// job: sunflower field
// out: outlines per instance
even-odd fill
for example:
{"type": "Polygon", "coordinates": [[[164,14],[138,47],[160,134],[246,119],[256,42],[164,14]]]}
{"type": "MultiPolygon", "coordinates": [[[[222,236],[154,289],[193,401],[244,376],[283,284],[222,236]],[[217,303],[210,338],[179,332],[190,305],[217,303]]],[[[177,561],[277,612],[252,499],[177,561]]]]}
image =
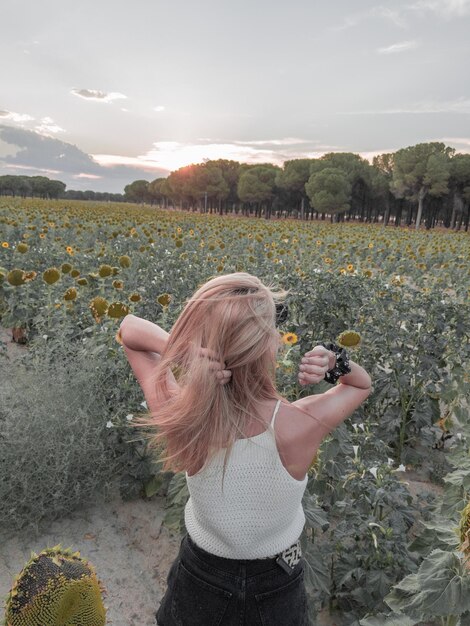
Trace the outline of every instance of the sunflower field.
{"type": "Polygon", "coordinates": [[[325,440],[312,463],[304,503],[307,522],[302,541],[312,616],[327,609],[350,626],[403,626],[426,623],[454,626],[470,623],[470,417],[468,407],[470,392],[470,240],[468,232],[416,231],[371,224],[258,220],[156,209],[145,205],[0,198],[0,323],[26,342],[23,353],[11,360],[3,343],[0,350],[0,529],[7,534],[26,528],[36,532],[43,521],[57,518],[95,499],[112,497],[116,487],[123,499],[167,497],[166,525],[176,532],[184,532],[183,510],[188,496],[184,476],[162,471],[159,460],[148,453],[146,437],[132,422],[147,406],[116,336],[122,318],[130,312],[170,330],[188,297],[204,282],[215,275],[241,271],[252,273],[265,282],[288,289],[288,315],[279,328],[283,341],[277,366],[278,389],[289,401],[330,388],[326,382],[304,388],[296,384],[300,357],[319,341],[339,341],[372,377],[373,391],[363,405],[325,440]]]}

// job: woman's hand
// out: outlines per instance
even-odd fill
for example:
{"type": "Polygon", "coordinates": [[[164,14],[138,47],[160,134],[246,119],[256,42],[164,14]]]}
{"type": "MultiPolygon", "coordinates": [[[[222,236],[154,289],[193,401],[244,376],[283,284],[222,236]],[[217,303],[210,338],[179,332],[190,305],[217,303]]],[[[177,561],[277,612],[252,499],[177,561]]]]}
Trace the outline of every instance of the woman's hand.
{"type": "Polygon", "coordinates": [[[210,369],[215,370],[215,375],[221,385],[228,383],[231,377],[231,370],[225,369],[225,363],[218,360],[217,355],[212,351],[206,348],[200,348],[200,356],[204,357],[209,358],[210,362],[210,369]]]}
{"type": "Polygon", "coordinates": [[[336,355],[322,346],[315,346],[312,350],[308,352],[302,357],[299,369],[298,380],[300,385],[316,384],[323,380],[326,372],[334,367],[336,363],[336,355]]]}

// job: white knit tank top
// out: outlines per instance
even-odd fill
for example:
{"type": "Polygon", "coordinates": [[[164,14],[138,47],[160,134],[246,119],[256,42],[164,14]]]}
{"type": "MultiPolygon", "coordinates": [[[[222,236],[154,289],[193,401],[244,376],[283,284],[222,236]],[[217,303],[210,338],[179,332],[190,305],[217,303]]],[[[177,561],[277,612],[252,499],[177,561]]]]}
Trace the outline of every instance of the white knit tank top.
{"type": "Polygon", "coordinates": [[[271,557],[287,548],[299,538],[305,523],[305,515],[301,503],[307,482],[307,474],[302,481],[292,477],[283,465],[277,449],[274,433],[274,422],[280,403],[278,399],[269,428],[259,435],[235,441],[228,461],[222,490],[222,473],[225,448],[220,449],[199,472],[186,478],[190,496],[185,508],[185,523],[187,531],[195,543],[206,551],[221,557],[236,559],[254,559],[271,557]]]}

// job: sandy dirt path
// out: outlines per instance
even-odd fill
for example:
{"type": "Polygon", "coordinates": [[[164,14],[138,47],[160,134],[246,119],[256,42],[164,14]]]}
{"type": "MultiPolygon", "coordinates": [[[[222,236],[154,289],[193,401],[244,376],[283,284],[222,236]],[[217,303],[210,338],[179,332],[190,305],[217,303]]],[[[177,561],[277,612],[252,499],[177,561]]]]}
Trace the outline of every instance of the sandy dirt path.
{"type": "Polygon", "coordinates": [[[150,501],[136,500],[124,503],[119,497],[108,503],[103,503],[84,509],[76,511],[65,518],[46,524],[46,530],[34,539],[22,532],[5,540],[0,533],[0,596],[3,602],[11,587],[14,579],[29,559],[32,551],[38,553],[48,547],[52,547],[60,543],[64,547],[80,551],[81,556],[88,559],[96,569],[98,577],[105,587],[104,604],[107,609],[107,624],[118,626],[156,626],[155,614],[166,587],[166,575],[178,551],[180,542],[179,536],[172,536],[162,522],[164,511],[164,501],[160,498],[154,498],[150,501]]]}

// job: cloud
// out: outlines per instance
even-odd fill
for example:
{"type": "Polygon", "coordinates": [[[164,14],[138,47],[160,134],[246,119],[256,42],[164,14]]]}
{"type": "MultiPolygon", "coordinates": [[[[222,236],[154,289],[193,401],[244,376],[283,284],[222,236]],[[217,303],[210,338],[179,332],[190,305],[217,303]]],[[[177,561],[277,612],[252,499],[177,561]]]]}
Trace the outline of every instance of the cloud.
{"type": "Polygon", "coordinates": [[[371,16],[384,17],[382,18],[387,19],[393,23],[397,26],[401,28],[406,28],[408,25],[402,14],[399,13],[399,11],[391,9],[388,7],[379,6],[371,9],[371,16]]]}
{"type": "Polygon", "coordinates": [[[159,105],[153,108],[153,110],[157,112],[161,112],[165,110],[165,106],[161,105],[159,105]]]}
{"type": "Polygon", "coordinates": [[[342,112],[339,114],[352,115],[372,115],[405,114],[418,114],[441,113],[451,113],[470,114],[470,99],[462,97],[451,101],[421,101],[404,107],[388,109],[355,111],[342,112]]]}
{"type": "Polygon", "coordinates": [[[321,146],[309,140],[297,139],[281,140],[241,141],[189,144],[170,141],[166,142],[155,142],[152,149],[137,157],[105,154],[94,154],[93,158],[104,167],[112,167],[118,165],[124,165],[133,166],[152,171],[156,169],[163,169],[170,172],[192,163],[201,163],[207,160],[226,159],[253,164],[270,162],[281,166],[284,161],[299,158],[317,158],[326,152],[342,150],[336,146],[321,146]]]}
{"type": "Polygon", "coordinates": [[[125,185],[132,181],[146,176],[146,172],[151,171],[152,175],[147,177],[151,179],[168,174],[165,170],[157,167],[149,168],[141,167],[141,164],[118,164],[113,167],[104,167],[94,160],[92,156],[82,151],[76,146],[53,137],[47,136],[35,131],[8,125],[0,125],[0,173],[35,175],[40,172],[46,175],[50,174],[66,183],[68,187],[75,189],[88,189],[91,180],[95,190],[115,192],[122,192],[125,185]]]}
{"type": "Polygon", "coordinates": [[[3,122],[3,120],[7,120],[19,123],[24,122],[33,121],[34,119],[33,117],[27,114],[20,114],[10,111],[0,110],[0,118],[3,122]]]}
{"type": "Polygon", "coordinates": [[[5,142],[21,148],[14,156],[10,155],[3,158],[7,164],[17,166],[29,166],[73,173],[77,172],[94,173],[98,174],[99,165],[88,155],[75,146],[57,139],[48,137],[33,131],[7,126],[0,126],[0,138],[5,142]]]}
{"type": "Polygon", "coordinates": [[[430,11],[446,19],[451,19],[457,17],[463,17],[470,14],[470,0],[419,0],[412,4],[410,8],[420,13],[430,11]]]}
{"type": "Polygon", "coordinates": [[[80,178],[95,180],[100,179],[103,177],[101,176],[92,174],[80,173],[81,174],[77,174],[73,175],[73,178],[76,179],[82,179],[80,178]]]}
{"type": "Polygon", "coordinates": [[[111,102],[118,99],[127,99],[127,96],[123,94],[118,92],[114,92],[108,93],[98,90],[82,89],[72,89],[70,93],[81,98],[88,100],[103,102],[111,102]]]}
{"type": "Polygon", "coordinates": [[[414,39],[410,41],[405,41],[397,43],[391,45],[386,47],[378,48],[377,51],[380,54],[393,54],[398,53],[417,48],[419,44],[414,39]]]}
{"type": "Polygon", "coordinates": [[[309,140],[296,138],[285,138],[283,139],[262,140],[244,141],[234,141],[235,144],[240,145],[260,145],[258,146],[267,145],[280,146],[308,144],[313,142],[309,140]]]}
{"type": "Polygon", "coordinates": [[[464,138],[466,137],[448,137],[444,138],[438,139],[437,140],[453,147],[455,146],[458,152],[470,153],[470,137],[464,138]]]}
{"type": "Polygon", "coordinates": [[[365,11],[350,15],[345,17],[341,23],[337,24],[329,29],[335,32],[343,31],[354,27],[367,20],[377,18],[381,18],[391,22],[395,25],[401,28],[406,28],[408,25],[402,13],[395,9],[391,9],[380,5],[365,11]]]}
{"type": "Polygon", "coordinates": [[[39,125],[35,126],[35,130],[39,133],[47,136],[51,136],[51,133],[54,134],[61,132],[65,132],[64,129],[57,125],[52,118],[48,117],[43,117],[39,125]]]}
{"type": "MultiPolygon", "coordinates": [[[[29,173],[26,175],[32,175],[31,172],[35,173],[37,172],[41,172],[45,174],[52,175],[61,174],[60,170],[56,170],[52,169],[37,167],[16,165],[5,163],[4,167],[22,171],[29,173]]],[[[15,170],[14,175],[19,175],[15,170]]]]}

